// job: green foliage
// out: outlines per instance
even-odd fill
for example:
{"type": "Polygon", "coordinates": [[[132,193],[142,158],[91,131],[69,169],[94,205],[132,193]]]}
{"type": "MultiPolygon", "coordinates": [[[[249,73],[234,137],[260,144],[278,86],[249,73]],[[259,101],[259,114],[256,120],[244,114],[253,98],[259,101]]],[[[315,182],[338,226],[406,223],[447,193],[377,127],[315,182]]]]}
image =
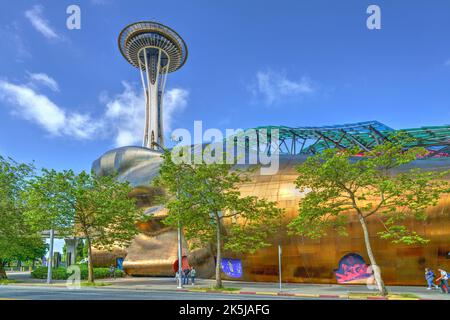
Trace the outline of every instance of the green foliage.
{"type": "Polygon", "coordinates": [[[16,280],[0,279],[0,286],[2,285],[15,284],[19,282],[16,280]]]}
{"type": "Polygon", "coordinates": [[[33,165],[19,164],[11,159],[6,159],[0,156],[0,278],[5,278],[6,274],[3,270],[4,265],[9,261],[16,260],[26,261],[35,259],[44,255],[46,251],[46,247],[45,243],[37,232],[36,233],[26,219],[24,213],[26,206],[21,196],[23,191],[26,187],[27,181],[32,177],[34,170],[33,165]]]}
{"type": "Polygon", "coordinates": [[[67,236],[72,235],[76,209],[76,201],[73,186],[73,181],[76,176],[72,170],[60,172],[52,170],[43,169],[40,176],[35,176],[29,182],[27,187],[24,191],[22,196],[27,204],[27,210],[26,214],[29,222],[38,231],[43,231],[53,229],[61,236],[67,236]]]}
{"type": "Polygon", "coordinates": [[[426,209],[437,204],[440,196],[450,190],[448,182],[441,180],[450,172],[424,171],[417,169],[401,168],[427,152],[422,148],[405,149],[404,144],[408,142],[408,138],[401,134],[396,136],[392,136],[382,144],[367,152],[356,149],[343,150],[335,149],[329,149],[320,154],[308,158],[305,163],[298,167],[299,176],[296,182],[297,188],[306,196],[300,201],[299,214],[289,225],[290,232],[316,238],[323,236],[330,228],[345,234],[348,213],[356,213],[359,218],[364,220],[375,214],[385,230],[378,234],[383,238],[398,243],[414,244],[428,242],[421,236],[405,227],[403,223],[409,216],[422,220],[426,219],[426,209]],[[394,175],[391,170],[399,167],[399,172],[394,175]],[[361,157],[354,157],[358,153],[361,157]]]}
{"type": "Polygon", "coordinates": [[[83,287],[99,287],[110,286],[111,284],[112,283],[98,282],[94,282],[96,283],[90,282],[82,282],[79,284],[83,287]]]}
{"type": "MultiPolygon", "coordinates": [[[[52,279],[57,280],[67,280],[71,274],[67,272],[67,269],[63,267],[57,268],[52,268],[52,279]]],[[[94,268],[94,278],[99,279],[110,278],[110,273],[109,268],[94,268]]],[[[42,266],[35,269],[31,274],[32,278],[43,279],[47,279],[47,267],[42,266]]],[[[80,269],[81,280],[88,280],[88,267],[85,265],[79,265],[80,269]]],[[[125,276],[124,271],[116,269],[115,271],[115,275],[117,278],[125,276]]]]}
{"type": "Polygon", "coordinates": [[[221,226],[224,221],[230,222],[230,227],[227,232],[221,229],[225,248],[236,252],[250,252],[267,245],[267,237],[279,226],[283,210],[277,208],[275,203],[254,197],[242,197],[238,189],[239,184],[248,180],[246,173],[237,170],[233,171],[231,165],[225,164],[203,164],[191,165],[184,163],[176,164],[172,161],[170,153],[165,152],[164,161],[160,169],[160,175],[155,184],[164,186],[171,196],[166,203],[170,215],[164,220],[166,224],[177,227],[179,222],[182,224],[187,238],[199,240],[200,244],[210,243],[216,236],[217,224],[221,226]]]}
{"type": "MultiPolygon", "coordinates": [[[[52,271],[52,279],[57,280],[63,280],[67,279],[69,275],[67,274],[66,273],[66,268],[60,267],[58,268],[53,268],[52,271]]],[[[35,269],[35,270],[31,272],[31,276],[34,278],[41,279],[46,279],[47,277],[48,268],[44,266],[40,266],[35,269]]]]}
{"type": "MultiPolygon", "coordinates": [[[[43,170],[42,175],[33,179],[24,193],[28,203],[27,218],[37,231],[47,230],[53,228],[61,235],[73,235],[85,238],[89,256],[92,246],[101,249],[109,250],[115,246],[127,246],[138,232],[135,223],[143,218],[143,211],[137,207],[134,199],[128,196],[132,189],[128,183],[116,181],[115,177],[107,176],[97,176],[83,172],[76,174],[71,170],[60,172],[52,170],[43,170]]],[[[94,281],[91,276],[90,281],[94,281]]]]}
{"type": "Polygon", "coordinates": [[[82,250],[83,258],[81,260],[84,258],[87,258],[88,256],[88,242],[86,241],[84,241],[83,249],[82,250]]]}
{"type": "Polygon", "coordinates": [[[383,281],[370,242],[370,233],[365,220],[372,216],[378,220],[385,229],[377,234],[383,239],[410,245],[427,243],[426,239],[404,225],[404,221],[408,218],[426,219],[426,208],[436,205],[441,195],[450,191],[449,183],[441,179],[450,172],[408,170],[406,165],[427,152],[424,148],[406,148],[409,138],[405,133],[390,137],[370,151],[364,151],[357,149],[328,149],[307,159],[298,169],[299,175],[296,181],[297,188],[305,195],[299,204],[299,214],[288,226],[291,234],[298,234],[313,238],[323,237],[329,229],[334,229],[341,234],[346,234],[347,216],[351,213],[356,215],[360,222],[369,259],[374,271],[374,276],[380,293],[385,297],[388,293],[383,281]],[[393,169],[399,171],[394,175],[393,169]]]}
{"type": "MultiPolygon", "coordinates": [[[[220,262],[222,247],[235,252],[252,252],[259,248],[269,245],[267,239],[280,225],[282,214],[282,210],[276,207],[275,203],[253,197],[242,197],[238,189],[238,185],[247,180],[245,173],[237,170],[232,170],[232,166],[227,164],[208,164],[204,163],[193,165],[185,163],[176,163],[172,160],[170,152],[165,152],[164,161],[160,169],[160,175],[155,181],[155,185],[165,187],[167,192],[166,203],[169,213],[164,222],[169,225],[175,227],[182,225],[187,239],[193,239],[194,245],[201,246],[207,245],[214,241],[217,249],[216,256],[220,262]],[[223,223],[227,223],[230,227],[225,229],[223,223]]],[[[216,272],[217,286],[221,286],[219,268],[216,272]]]]}
{"type": "Polygon", "coordinates": [[[76,261],[78,262],[82,260],[87,257],[87,248],[85,244],[86,243],[84,240],[80,239],[78,242],[77,247],[77,252],[76,261]]]}

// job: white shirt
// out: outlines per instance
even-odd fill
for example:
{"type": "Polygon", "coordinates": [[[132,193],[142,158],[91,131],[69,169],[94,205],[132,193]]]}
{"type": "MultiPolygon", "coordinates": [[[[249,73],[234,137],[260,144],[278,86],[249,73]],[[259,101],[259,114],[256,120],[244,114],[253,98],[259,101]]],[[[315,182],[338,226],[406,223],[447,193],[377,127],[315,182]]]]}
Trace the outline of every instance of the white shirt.
{"type": "Polygon", "coordinates": [[[448,275],[446,271],[442,270],[440,271],[442,279],[447,280],[448,280],[448,275]]]}

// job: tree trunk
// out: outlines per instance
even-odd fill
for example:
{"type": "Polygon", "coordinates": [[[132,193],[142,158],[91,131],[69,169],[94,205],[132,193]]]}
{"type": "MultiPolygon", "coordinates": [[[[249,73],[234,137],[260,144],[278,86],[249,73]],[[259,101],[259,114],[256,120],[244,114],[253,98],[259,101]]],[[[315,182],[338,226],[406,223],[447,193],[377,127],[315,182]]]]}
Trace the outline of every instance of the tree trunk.
{"type": "Polygon", "coordinates": [[[217,214],[216,212],[216,238],[217,242],[216,265],[216,288],[222,288],[221,269],[221,255],[222,257],[221,248],[221,230],[220,219],[217,214]]]}
{"type": "Polygon", "coordinates": [[[7,279],[6,270],[5,272],[4,266],[5,262],[4,264],[3,260],[0,260],[0,280],[3,279],[7,279]]]}
{"type": "Polygon", "coordinates": [[[94,274],[92,258],[92,247],[91,242],[89,237],[86,237],[87,244],[88,248],[88,282],[94,283],[94,274]]]}
{"type": "Polygon", "coordinates": [[[375,256],[374,256],[370,241],[369,234],[365,219],[362,215],[359,215],[359,219],[363,230],[364,235],[364,239],[368,256],[371,264],[375,279],[379,292],[382,296],[387,296],[388,292],[385,286],[381,276],[381,272],[379,267],[376,262],[375,256]]]}

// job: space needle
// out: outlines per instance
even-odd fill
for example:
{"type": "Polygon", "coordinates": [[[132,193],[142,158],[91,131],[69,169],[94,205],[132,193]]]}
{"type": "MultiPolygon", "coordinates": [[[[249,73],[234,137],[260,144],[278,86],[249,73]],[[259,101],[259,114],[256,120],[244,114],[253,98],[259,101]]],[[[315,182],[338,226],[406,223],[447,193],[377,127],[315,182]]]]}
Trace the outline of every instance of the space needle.
{"type": "Polygon", "coordinates": [[[179,34],[172,29],[162,24],[151,21],[144,21],[130,24],[123,29],[120,34],[118,40],[119,49],[126,60],[132,65],[140,70],[141,79],[145,95],[145,125],[143,139],[143,146],[153,150],[157,150],[159,145],[164,147],[163,107],[163,98],[166,82],[167,74],[175,71],[182,67],[186,61],[188,53],[187,47],[184,41],[179,34]]]}

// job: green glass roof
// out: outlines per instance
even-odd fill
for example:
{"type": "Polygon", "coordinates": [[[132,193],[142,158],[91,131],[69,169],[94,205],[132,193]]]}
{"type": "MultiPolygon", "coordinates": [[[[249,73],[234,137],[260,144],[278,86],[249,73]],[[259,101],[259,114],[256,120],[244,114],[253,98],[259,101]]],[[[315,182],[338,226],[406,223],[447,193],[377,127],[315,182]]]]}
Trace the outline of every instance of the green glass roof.
{"type": "Polygon", "coordinates": [[[248,135],[248,130],[242,134],[238,134],[229,138],[233,138],[240,143],[244,141],[256,143],[260,149],[266,147],[274,148],[273,144],[266,143],[266,146],[260,145],[261,137],[270,136],[278,133],[279,141],[278,146],[280,153],[295,154],[313,154],[321,151],[327,148],[342,148],[358,147],[364,150],[368,150],[388,139],[394,132],[404,132],[412,140],[405,145],[408,147],[418,146],[427,148],[430,152],[430,156],[449,156],[450,152],[450,125],[436,126],[431,126],[416,128],[395,130],[377,121],[364,122],[340,125],[313,127],[262,126],[251,129],[256,131],[256,135],[248,135]],[[241,139],[244,135],[246,140],[241,139]]]}

